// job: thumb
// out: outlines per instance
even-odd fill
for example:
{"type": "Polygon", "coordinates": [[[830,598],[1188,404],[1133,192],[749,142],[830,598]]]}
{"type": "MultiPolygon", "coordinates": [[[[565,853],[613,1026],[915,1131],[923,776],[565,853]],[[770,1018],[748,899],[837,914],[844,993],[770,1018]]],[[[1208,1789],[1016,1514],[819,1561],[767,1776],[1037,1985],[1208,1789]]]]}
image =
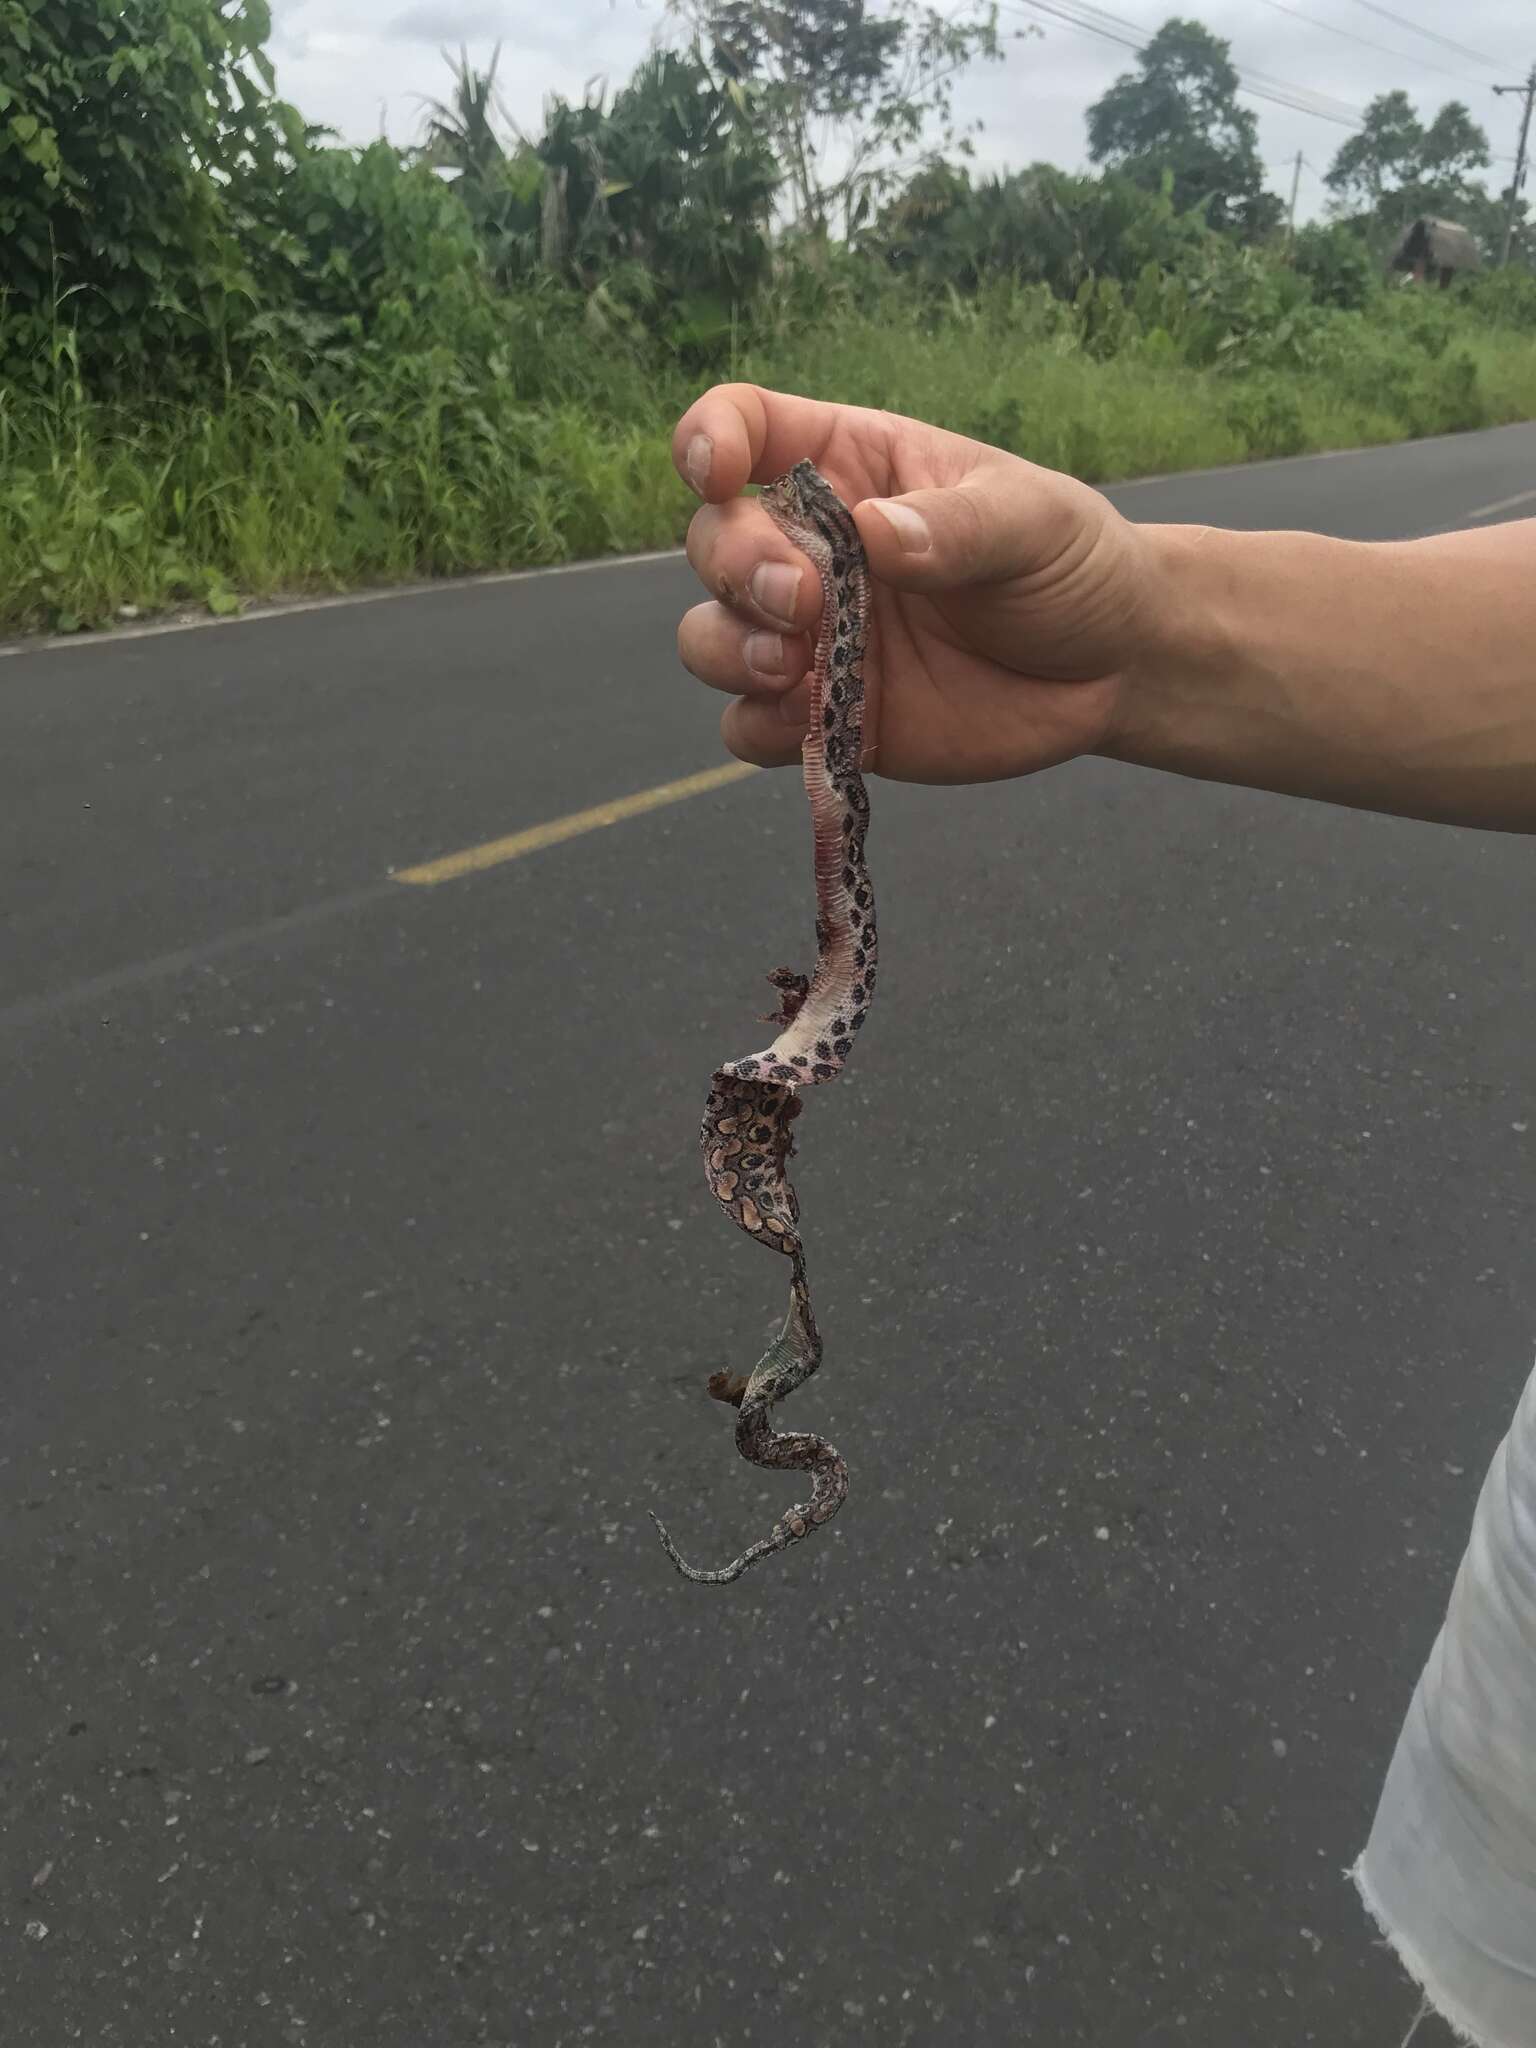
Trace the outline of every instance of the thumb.
{"type": "Polygon", "coordinates": [[[1046,567],[1061,551],[1081,518],[1069,480],[1019,460],[972,474],[957,486],[919,490],[891,499],[869,498],[855,507],[853,515],[873,574],[893,587],[932,592],[1012,579],[1046,567]]]}

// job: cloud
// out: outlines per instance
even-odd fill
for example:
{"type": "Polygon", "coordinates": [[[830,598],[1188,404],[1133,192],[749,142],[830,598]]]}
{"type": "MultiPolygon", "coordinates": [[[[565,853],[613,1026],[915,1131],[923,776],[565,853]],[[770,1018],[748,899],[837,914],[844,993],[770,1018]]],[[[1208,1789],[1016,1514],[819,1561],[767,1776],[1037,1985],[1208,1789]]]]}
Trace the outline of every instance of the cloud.
{"type": "Polygon", "coordinates": [[[386,33],[391,39],[432,43],[465,43],[471,40],[499,34],[507,24],[503,9],[496,6],[477,5],[443,6],[431,0],[417,0],[417,4],[408,7],[389,22],[386,33]]]}

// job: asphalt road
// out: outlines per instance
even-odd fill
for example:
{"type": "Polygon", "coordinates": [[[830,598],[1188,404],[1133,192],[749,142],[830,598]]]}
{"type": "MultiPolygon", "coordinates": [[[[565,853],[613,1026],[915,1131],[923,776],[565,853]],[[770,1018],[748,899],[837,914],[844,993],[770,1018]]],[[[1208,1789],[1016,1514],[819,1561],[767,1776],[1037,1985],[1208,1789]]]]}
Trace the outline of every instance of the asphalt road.
{"type": "MultiPolygon", "coordinates": [[[[0,1680],[0,2031],[8,2047],[576,2048],[576,2044],[1396,2048],[1417,2004],[1340,1874],[1356,1853],[1536,1333],[1531,845],[1087,764],[976,793],[873,787],[882,995],[847,1078],[809,1105],[797,1167],[829,1356],[793,1411],[848,1455],[854,1490],[832,1527],[726,1590],[684,1585],[661,1555],[645,1510],[661,1510],[687,1555],[724,1562],[794,1495],[738,1461],[706,1373],[750,1364],[779,1312],[783,1276],[713,1212],[693,1147],[707,1073],[752,1042],[769,966],[807,950],[807,826],[795,777],[757,777],[433,890],[391,881],[396,869],[712,765],[717,703],[676,669],[672,632],[691,582],[677,559],[477,585],[0,661],[3,1404],[0,1492],[8,1653],[0,1680]]],[[[1536,427],[1125,488],[1134,515],[1387,536],[1451,526],[1536,486],[1536,427]]]]}

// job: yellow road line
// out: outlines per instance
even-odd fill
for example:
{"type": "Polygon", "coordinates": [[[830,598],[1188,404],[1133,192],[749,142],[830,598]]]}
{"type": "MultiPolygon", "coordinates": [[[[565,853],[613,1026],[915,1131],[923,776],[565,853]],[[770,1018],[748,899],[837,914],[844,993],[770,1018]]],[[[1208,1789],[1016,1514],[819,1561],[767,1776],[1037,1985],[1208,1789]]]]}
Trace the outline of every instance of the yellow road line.
{"type": "Polygon", "coordinates": [[[753,764],[734,762],[604,803],[426,863],[396,871],[392,878],[399,883],[431,886],[499,865],[568,840],[729,784],[760,771],[753,764]]]}

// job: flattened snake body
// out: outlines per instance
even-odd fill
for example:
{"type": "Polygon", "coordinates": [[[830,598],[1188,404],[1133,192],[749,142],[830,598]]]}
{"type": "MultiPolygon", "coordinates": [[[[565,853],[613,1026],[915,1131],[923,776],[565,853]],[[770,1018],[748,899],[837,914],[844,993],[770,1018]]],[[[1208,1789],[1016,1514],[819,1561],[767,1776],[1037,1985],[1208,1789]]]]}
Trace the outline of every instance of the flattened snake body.
{"type": "Polygon", "coordinates": [[[761,1466],[811,1471],[815,1476],[811,1501],[790,1508],[769,1533],[722,1570],[701,1570],[686,1564],[653,1512],[662,1543],[680,1573],[699,1583],[730,1583],[760,1558],[802,1539],[836,1513],[848,1493],[847,1464],[831,1444],[809,1432],[775,1433],[769,1419],[772,1408],[816,1371],[823,1354],[809,1295],[795,1193],[785,1172],[803,1087],[836,1078],[868,1013],[876,976],[877,941],[873,893],[863,853],[870,806],[861,774],[865,650],[869,615],[869,584],[864,552],[848,509],[808,460],[762,490],[761,502],[785,537],[809,557],[820,575],[824,600],[810,681],[809,724],[801,755],[813,827],[817,958],[811,978],[780,967],[768,976],[781,995],[777,1036],[766,1051],[724,1064],[714,1075],[700,1134],[709,1188],[739,1228],[792,1260],[790,1299],[784,1326],[749,1377],[719,1372],[707,1381],[710,1395],[739,1407],[735,1441],[740,1455],[761,1466]]]}

